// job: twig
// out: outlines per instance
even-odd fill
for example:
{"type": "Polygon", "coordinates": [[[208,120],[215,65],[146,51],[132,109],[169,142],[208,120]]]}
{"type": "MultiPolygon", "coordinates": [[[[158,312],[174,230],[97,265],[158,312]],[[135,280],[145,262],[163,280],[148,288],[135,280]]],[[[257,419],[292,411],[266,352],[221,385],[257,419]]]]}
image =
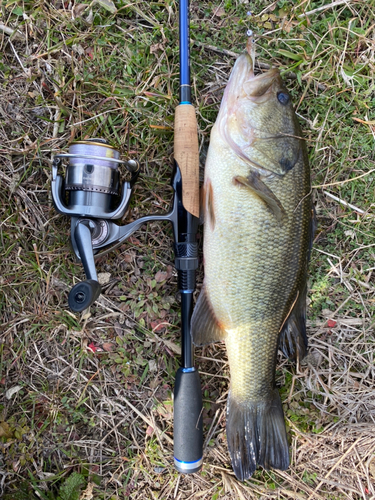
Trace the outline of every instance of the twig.
{"type": "Polygon", "coordinates": [[[123,396],[119,395],[117,390],[115,388],[115,391],[117,394],[118,399],[126,403],[141,419],[151,427],[153,427],[155,431],[159,434],[159,436],[164,438],[169,442],[167,443],[173,444],[173,441],[169,436],[153,423],[144,415],[133,405],[123,396]]]}
{"type": "Polygon", "coordinates": [[[57,138],[60,124],[59,125],[59,121],[61,117],[61,111],[59,107],[58,107],[55,112],[54,121],[53,133],[52,136],[54,139],[57,138]]]}
{"type": "Polygon", "coordinates": [[[344,205],[361,214],[365,214],[365,211],[339,198],[332,194],[327,192],[328,191],[323,191],[323,193],[327,196],[344,205]]]}
{"type": "Polygon", "coordinates": [[[341,5],[350,3],[347,1],[349,0],[336,0],[336,1],[331,3],[331,4],[324,5],[322,6],[302,14],[298,16],[298,18],[302,18],[313,14],[330,8],[341,5]]]}
{"type": "MultiPolygon", "coordinates": [[[[11,40],[8,40],[8,44],[9,43],[16,58],[22,69],[27,77],[29,78],[30,75],[28,73],[26,69],[16,51],[13,44],[12,44],[11,40]]],[[[35,81],[32,82],[36,89],[41,93],[41,89],[40,89],[35,81]]]]}
{"type": "Polygon", "coordinates": [[[344,184],[349,182],[357,180],[368,175],[373,172],[375,172],[375,169],[371,169],[370,171],[364,173],[359,176],[349,179],[332,183],[325,184],[312,186],[312,188],[316,189],[323,188],[331,186],[344,184]]]}
{"type": "Polygon", "coordinates": [[[14,35],[14,39],[24,40],[24,35],[19,31],[9,27],[1,23],[0,24],[0,31],[2,31],[6,34],[10,36],[14,35]]]}
{"type": "Polygon", "coordinates": [[[215,432],[217,427],[221,420],[221,417],[217,420],[216,425],[215,422],[220,412],[224,413],[225,409],[223,410],[222,411],[219,407],[216,412],[213,419],[205,441],[203,446],[203,450],[205,450],[211,438],[215,432]]]}

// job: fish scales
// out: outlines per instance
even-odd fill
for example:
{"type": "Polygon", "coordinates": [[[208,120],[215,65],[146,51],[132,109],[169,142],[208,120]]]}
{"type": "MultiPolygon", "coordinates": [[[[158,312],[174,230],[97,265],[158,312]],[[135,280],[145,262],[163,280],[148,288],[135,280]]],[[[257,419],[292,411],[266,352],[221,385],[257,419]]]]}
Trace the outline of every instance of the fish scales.
{"type": "Polygon", "coordinates": [[[277,350],[280,342],[285,353],[303,356],[306,348],[305,315],[307,266],[313,228],[310,176],[305,145],[288,95],[277,70],[255,77],[252,71],[252,61],[248,55],[242,55],[237,61],[225,92],[217,120],[212,130],[205,169],[204,196],[204,265],[205,275],[203,288],[193,314],[192,333],[194,342],[199,345],[225,339],[229,362],[231,383],[227,409],[227,437],[234,470],[239,479],[246,479],[254,472],[256,465],[285,469],[289,463],[288,447],[284,420],[280,398],[275,388],[275,374],[277,350]]]}
{"type": "Polygon", "coordinates": [[[230,151],[219,158],[217,153],[222,151],[220,136],[216,130],[211,135],[211,146],[206,165],[206,176],[210,178],[215,196],[221,201],[215,205],[216,224],[214,230],[207,224],[204,243],[205,273],[205,286],[216,314],[224,324],[230,327],[226,341],[230,365],[238,367],[245,363],[246,369],[231,370],[231,393],[247,399],[255,399],[268,391],[268,387],[274,382],[274,362],[280,326],[286,311],[291,306],[290,297],[294,293],[284,294],[279,292],[284,289],[297,290],[300,269],[285,258],[291,255],[300,255],[301,260],[306,250],[303,240],[304,219],[310,218],[310,207],[301,206],[296,212],[295,209],[306,191],[303,174],[304,164],[296,165],[291,173],[293,179],[276,180],[271,187],[288,213],[288,219],[283,230],[258,196],[233,184],[233,164],[237,163],[240,171],[243,163],[230,151]],[[223,165],[222,176],[214,175],[219,165],[223,165]],[[265,363],[259,356],[259,352],[272,363],[265,363]]]}

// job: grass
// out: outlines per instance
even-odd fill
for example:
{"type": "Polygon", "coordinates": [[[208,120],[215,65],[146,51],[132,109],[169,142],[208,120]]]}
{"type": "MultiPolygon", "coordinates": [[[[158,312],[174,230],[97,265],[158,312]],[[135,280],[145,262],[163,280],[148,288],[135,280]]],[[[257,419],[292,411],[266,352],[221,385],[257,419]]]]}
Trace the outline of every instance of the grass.
{"type": "MultiPolygon", "coordinates": [[[[268,2],[239,0],[191,2],[191,59],[194,102],[197,112],[202,167],[225,84],[237,54],[244,50],[247,29],[252,29],[257,40],[258,70],[278,65],[292,96],[308,145],[318,226],[310,268],[308,307],[309,356],[297,366],[280,356],[277,373],[291,444],[292,465],[286,472],[258,470],[251,480],[239,484],[231,470],[225,435],[225,406],[229,377],[225,348],[218,344],[196,351],[204,397],[205,461],[201,474],[180,477],[173,468],[171,394],[179,358],[179,309],[170,228],[156,222],[141,230],[119,248],[97,261],[98,273],[106,273],[105,293],[86,315],[73,315],[67,309],[67,293],[73,284],[84,277],[81,267],[75,263],[69,245],[69,221],[55,213],[50,198],[51,158],[72,140],[100,135],[116,145],[126,158],[135,158],[142,164],[142,177],[136,187],[128,218],[167,209],[172,196],[169,186],[173,154],[173,116],[178,97],[178,2],[116,2],[116,13],[104,8],[105,1],[78,3],[10,0],[1,3],[0,116],[0,234],[2,249],[0,280],[1,335],[0,354],[0,495],[7,499],[171,499],[369,499],[375,496],[374,383],[374,217],[375,195],[374,137],[374,10],[371,2],[351,1],[333,6],[329,2],[295,1],[268,2]]],[[[201,267],[198,274],[199,286],[203,276],[201,267]]]]}

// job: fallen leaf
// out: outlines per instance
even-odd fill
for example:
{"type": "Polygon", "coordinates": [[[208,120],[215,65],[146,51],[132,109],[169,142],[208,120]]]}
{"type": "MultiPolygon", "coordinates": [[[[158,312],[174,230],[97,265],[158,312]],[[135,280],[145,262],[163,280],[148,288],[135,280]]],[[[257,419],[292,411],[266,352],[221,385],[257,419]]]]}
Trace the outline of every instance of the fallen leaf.
{"type": "Polygon", "coordinates": [[[154,320],[156,321],[151,321],[151,327],[153,332],[159,332],[163,331],[167,327],[169,323],[166,322],[162,320],[154,320]]]}
{"type": "Polygon", "coordinates": [[[79,17],[81,16],[88,6],[89,5],[83,4],[75,4],[73,8],[73,14],[75,17],[79,17]]]}
{"type": "Polygon", "coordinates": [[[330,319],[327,322],[327,326],[330,328],[332,328],[336,326],[337,324],[338,323],[334,320],[330,319]]]}
{"type": "Polygon", "coordinates": [[[91,313],[89,309],[90,308],[86,309],[82,315],[82,320],[86,320],[90,318],[91,317],[91,313]]]}
{"type": "Polygon", "coordinates": [[[94,52],[92,47],[89,47],[85,49],[87,55],[92,61],[94,58],[94,52]]]}
{"type": "Polygon", "coordinates": [[[155,278],[156,282],[160,282],[165,281],[168,277],[168,273],[163,271],[159,271],[155,274],[155,278]]]}
{"type": "Polygon", "coordinates": [[[23,387],[18,385],[11,388],[6,391],[5,395],[8,400],[10,400],[12,396],[18,392],[22,389],[22,388],[23,387]]]}
{"type": "Polygon", "coordinates": [[[162,339],[162,341],[165,345],[167,347],[174,352],[179,355],[181,355],[181,347],[176,344],[173,342],[166,339],[162,339]]]}
{"type": "Polygon", "coordinates": [[[149,364],[149,368],[150,372],[153,372],[157,371],[157,362],[154,360],[149,360],[148,363],[149,364]]]}
{"type": "Polygon", "coordinates": [[[0,437],[12,438],[13,434],[7,422],[3,421],[4,422],[0,422],[0,437]]]}
{"type": "Polygon", "coordinates": [[[112,13],[116,13],[117,12],[117,8],[115,6],[114,2],[111,0],[95,0],[94,3],[97,3],[107,10],[112,13]]]}
{"type": "Polygon", "coordinates": [[[149,437],[150,436],[154,433],[154,428],[150,426],[149,425],[146,431],[146,433],[149,437]]]}
{"type": "Polygon", "coordinates": [[[94,497],[93,493],[94,483],[92,483],[90,482],[87,486],[86,488],[81,494],[79,498],[79,500],[92,500],[94,497]]]}
{"type": "Polygon", "coordinates": [[[123,332],[123,328],[121,324],[117,322],[114,325],[114,329],[117,336],[121,336],[123,332]]]}
{"type": "Polygon", "coordinates": [[[123,257],[123,259],[126,261],[124,262],[131,263],[133,260],[133,255],[129,254],[125,254],[123,257]]]}
{"type": "Polygon", "coordinates": [[[129,238],[130,244],[131,242],[134,246],[135,245],[139,246],[141,244],[140,240],[133,236],[130,236],[129,238]]]}
{"type": "Polygon", "coordinates": [[[103,273],[98,273],[98,281],[100,285],[104,285],[109,283],[111,277],[111,273],[107,272],[101,272],[103,273]]]}
{"type": "Polygon", "coordinates": [[[107,352],[112,352],[114,350],[115,346],[111,343],[104,343],[102,346],[103,350],[107,352]]]}
{"type": "Polygon", "coordinates": [[[221,7],[219,7],[214,11],[214,15],[218,17],[222,17],[226,15],[226,14],[225,10],[221,7]]]}
{"type": "Polygon", "coordinates": [[[158,44],[151,45],[150,48],[150,53],[156,53],[160,50],[161,52],[163,49],[163,44],[161,43],[156,43],[158,44]]]}
{"type": "Polygon", "coordinates": [[[169,265],[167,267],[167,279],[168,279],[172,276],[173,272],[173,266],[169,265]]]}

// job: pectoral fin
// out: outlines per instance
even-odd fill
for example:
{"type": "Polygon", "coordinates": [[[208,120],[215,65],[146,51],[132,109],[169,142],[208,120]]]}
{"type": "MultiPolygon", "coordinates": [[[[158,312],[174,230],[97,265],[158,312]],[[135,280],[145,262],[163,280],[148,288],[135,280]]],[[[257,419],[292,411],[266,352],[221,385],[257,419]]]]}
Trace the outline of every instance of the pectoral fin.
{"type": "Polygon", "coordinates": [[[191,332],[193,343],[197,346],[207,345],[208,344],[225,340],[227,333],[225,329],[219,323],[215,315],[208,297],[206,287],[203,286],[192,315],[191,326],[191,332]]]}
{"type": "Polygon", "coordinates": [[[279,223],[287,216],[285,210],[282,205],[279,199],[275,195],[269,187],[261,180],[259,174],[252,171],[248,177],[238,176],[234,177],[233,181],[238,184],[239,184],[248,188],[263,200],[273,213],[279,223]]]}

